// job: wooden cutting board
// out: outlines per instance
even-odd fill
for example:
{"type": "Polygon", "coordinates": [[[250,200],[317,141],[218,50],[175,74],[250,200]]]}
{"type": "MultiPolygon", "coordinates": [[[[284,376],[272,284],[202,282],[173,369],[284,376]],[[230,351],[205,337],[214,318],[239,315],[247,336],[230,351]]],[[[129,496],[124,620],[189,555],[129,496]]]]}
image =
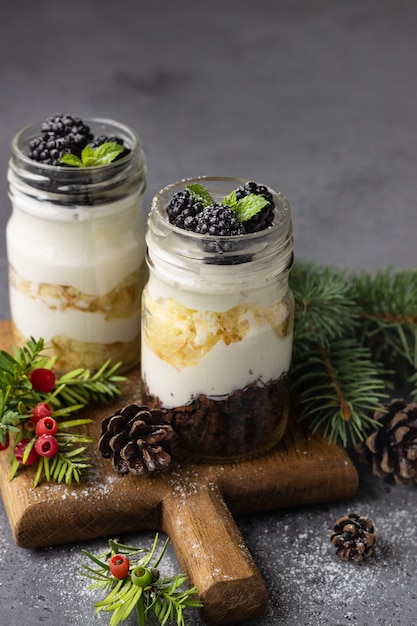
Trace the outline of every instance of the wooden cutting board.
{"type": "MultiPolygon", "coordinates": [[[[335,501],[351,497],[357,489],[358,475],[346,452],[338,446],[330,445],[319,436],[308,433],[293,416],[285,436],[276,449],[265,455],[248,461],[219,465],[201,464],[177,459],[163,476],[147,477],[120,476],[115,473],[109,460],[102,459],[96,445],[92,444],[89,451],[94,467],[89,476],[79,485],[68,486],[45,483],[33,488],[34,468],[26,468],[10,483],[8,477],[10,469],[8,452],[0,453],[0,488],[13,535],[17,544],[25,549],[103,537],[114,537],[123,533],[144,530],[163,531],[169,536],[182,571],[188,575],[190,585],[195,585],[204,604],[200,617],[207,623],[215,625],[234,624],[253,618],[264,612],[268,601],[266,588],[234,520],[233,515],[335,501]]],[[[139,371],[135,370],[129,376],[121,398],[109,406],[83,411],[95,421],[84,429],[97,442],[103,419],[125,404],[141,404],[139,371]]],[[[10,351],[12,341],[9,322],[0,322],[0,348],[10,351]]]]}

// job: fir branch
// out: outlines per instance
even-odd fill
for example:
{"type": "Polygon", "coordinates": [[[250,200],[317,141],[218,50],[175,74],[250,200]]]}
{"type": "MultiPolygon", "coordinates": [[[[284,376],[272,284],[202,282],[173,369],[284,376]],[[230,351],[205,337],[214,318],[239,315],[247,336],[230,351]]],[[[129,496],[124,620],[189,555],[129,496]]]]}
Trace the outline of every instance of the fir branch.
{"type": "MultiPolygon", "coordinates": [[[[58,484],[64,482],[68,485],[74,481],[79,483],[81,478],[92,466],[89,457],[84,455],[86,448],[85,446],[77,447],[72,446],[77,442],[92,443],[92,438],[78,438],[68,439],[64,444],[60,439],[60,452],[51,459],[47,459],[44,468],[46,479],[49,480],[48,476],[52,477],[58,484]]],[[[63,432],[60,436],[65,435],[63,432]]]]}
{"type": "Polygon", "coordinates": [[[20,348],[13,346],[11,355],[2,349],[0,353],[0,444],[5,447],[12,442],[10,481],[14,478],[17,472],[25,466],[29,453],[37,441],[33,413],[46,403],[57,425],[53,439],[53,452],[49,455],[40,448],[38,460],[31,460],[31,464],[37,463],[33,486],[38,485],[42,478],[70,484],[74,481],[79,482],[81,477],[91,466],[88,458],[85,454],[86,444],[92,443],[92,439],[85,435],[65,431],[90,423],[90,419],[67,419],[70,414],[83,408],[93,402],[103,403],[116,398],[121,394],[121,387],[126,378],[117,374],[120,363],[112,365],[108,359],[96,373],[87,369],[79,368],[61,376],[58,381],[52,369],[56,359],[44,354],[44,340],[30,338],[26,345],[20,348]],[[25,452],[23,458],[16,460],[15,451],[17,443],[25,452]],[[47,386],[39,384],[39,374],[45,382],[45,375],[48,382],[47,386]],[[38,383],[33,382],[37,375],[38,383]]]}
{"type": "Polygon", "coordinates": [[[355,293],[351,282],[345,272],[332,268],[296,261],[290,275],[290,284],[295,300],[295,314],[296,322],[294,332],[294,346],[296,350],[305,340],[319,342],[327,344],[335,338],[342,336],[354,331],[358,318],[358,309],[354,297],[355,293]]]}
{"type": "Polygon", "coordinates": [[[175,620],[177,626],[185,626],[184,615],[184,610],[189,607],[201,608],[202,604],[196,595],[197,591],[195,587],[187,589],[183,587],[187,578],[182,574],[169,577],[160,576],[157,569],[165,553],[169,540],[166,539],[158,555],[156,555],[159,539],[156,533],[152,548],[148,551],[119,543],[113,540],[109,540],[109,549],[97,557],[86,550],[82,551],[92,562],[94,566],[83,564],[81,574],[93,580],[87,589],[94,590],[100,589],[106,592],[106,596],[94,604],[97,613],[101,611],[113,613],[108,626],[116,626],[127,619],[130,614],[136,609],[139,626],[154,624],[156,618],[161,626],[165,626],[169,620],[175,620]],[[129,569],[124,578],[118,579],[113,576],[108,562],[115,554],[129,557],[129,569]],[[151,575],[151,581],[143,586],[135,584],[132,573],[139,565],[144,567],[151,575]]]}
{"type": "MultiPolygon", "coordinates": [[[[110,360],[106,361],[97,372],[92,372],[88,369],[78,368],[61,376],[57,379],[54,391],[47,395],[40,393],[33,389],[30,380],[30,373],[36,368],[44,367],[51,370],[56,359],[45,356],[43,352],[45,348],[43,339],[36,340],[31,337],[25,346],[20,348],[12,347],[13,356],[4,350],[0,350],[0,393],[8,394],[7,403],[9,409],[15,409],[19,403],[23,403],[27,409],[33,408],[38,402],[43,401],[49,403],[55,410],[59,408],[63,415],[62,408],[70,406],[75,410],[93,403],[105,403],[118,397],[121,393],[121,388],[126,378],[116,373],[122,363],[111,364],[110,360]]],[[[0,408],[5,409],[5,401],[2,405],[0,396],[0,408]]]]}
{"type": "Polygon", "coordinates": [[[361,346],[353,339],[342,338],[334,341],[329,347],[317,344],[316,351],[309,350],[293,367],[291,372],[292,388],[298,398],[302,410],[301,419],[308,419],[313,432],[321,429],[324,437],[332,443],[341,441],[344,446],[364,439],[369,428],[378,424],[371,416],[387,396],[379,368],[372,362],[369,350],[361,346]]]}
{"type": "Polygon", "coordinates": [[[297,263],[290,283],[295,296],[295,320],[293,361],[290,373],[291,388],[301,409],[301,419],[308,419],[313,432],[320,429],[325,437],[331,442],[341,441],[345,446],[363,439],[371,426],[375,425],[372,415],[380,406],[386,395],[382,368],[373,361],[370,350],[362,345],[356,337],[359,320],[359,312],[354,285],[346,272],[318,265],[297,263]]]}
{"type": "MultiPolygon", "coordinates": [[[[12,350],[14,359],[20,367],[23,373],[27,374],[33,367],[35,362],[37,367],[44,367],[52,369],[56,361],[56,357],[51,357],[43,353],[45,349],[45,343],[43,337],[37,340],[31,337],[24,346],[20,347],[12,346],[12,350]]],[[[6,355],[8,353],[2,352],[6,355]]]]}
{"type": "Polygon", "coordinates": [[[56,392],[49,398],[49,402],[58,406],[62,406],[68,404],[77,404],[86,406],[91,403],[102,403],[107,402],[116,398],[121,394],[121,384],[126,381],[125,377],[116,374],[117,369],[120,367],[121,363],[112,364],[109,358],[96,373],[89,370],[81,368],[65,374],[58,378],[56,392]]]}
{"type": "Polygon", "coordinates": [[[356,291],[355,296],[361,321],[359,336],[362,343],[371,349],[374,359],[382,362],[396,372],[395,378],[397,383],[404,385],[407,381],[414,386],[413,395],[417,395],[416,377],[417,363],[417,270],[403,270],[395,272],[390,267],[379,271],[373,276],[364,272],[353,278],[353,283],[356,291]]]}

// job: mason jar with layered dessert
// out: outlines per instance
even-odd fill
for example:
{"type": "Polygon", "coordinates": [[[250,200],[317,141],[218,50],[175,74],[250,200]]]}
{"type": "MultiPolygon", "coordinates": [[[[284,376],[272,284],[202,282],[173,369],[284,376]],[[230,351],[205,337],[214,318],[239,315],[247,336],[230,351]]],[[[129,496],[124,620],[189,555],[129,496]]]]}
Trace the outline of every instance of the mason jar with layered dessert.
{"type": "Polygon", "coordinates": [[[281,193],[263,185],[242,179],[221,177],[200,177],[180,181],[161,190],[153,199],[146,234],[149,277],[142,296],[142,325],[141,372],[144,401],[152,408],[161,408],[177,434],[176,450],[181,454],[208,461],[239,460],[263,453],[275,446],[284,434],[288,418],[288,373],[291,361],[294,312],[294,300],[288,285],[288,278],[293,259],[293,229],[289,203],[281,193]],[[209,226],[195,229],[182,219],[181,225],[171,210],[180,194],[198,192],[210,215],[209,203],[221,207],[233,197],[248,195],[250,189],[263,190],[269,201],[270,222],[259,230],[241,227],[232,235],[219,235],[209,226]]]}
{"type": "Polygon", "coordinates": [[[143,285],[146,279],[145,244],[146,217],[143,210],[143,199],[146,183],[146,164],[140,140],[136,133],[123,124],[107,119],[86,119],[84,127],[88,129],[88,136],[101,138],[101,143],[118,141],[124,148],[113,161],[84,167],[28,156],[39,135],[39,123],[26,127],[14,137],[8,171],[8,187],[13,211],[7,225],[7,249],[9,268],[10,306],[14,343],[21,347],[30,337],[43,338],[50,354],[57,358],[55,368],[63,372],[80,367],[96,370],[106,361],[122,362],[121,371],[126,371],[138,363],[140,358],[140,304],[143,285]]]}

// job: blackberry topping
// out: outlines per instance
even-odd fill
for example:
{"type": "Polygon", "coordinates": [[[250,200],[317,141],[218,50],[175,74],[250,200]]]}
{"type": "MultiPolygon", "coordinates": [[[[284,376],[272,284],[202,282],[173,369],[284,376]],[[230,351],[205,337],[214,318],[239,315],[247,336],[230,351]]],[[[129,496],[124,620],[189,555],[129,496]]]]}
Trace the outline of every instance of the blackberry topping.
{"type": "Polygon", "coordinates": [[[234,211],[227,206],[220,203],[215,203],[203,209],[198,215],[195,232],[206,235],[221,236],[239,235],[245,233],[245,227],[238,220],[234,211]]]}
{"type": "Polygon", "coordinates": [[[192,195],[187,189],[183,191],[178,191],[173,197],[166,209],[170,223],[180,228],[191,231],[196,232],[197,221],[197,217],[203,210],[203,204],[192,195]]]}
{"type": "Polygon", "coordinates": [[[70,152],[71,146],[70,140],[64,137],[40,136],[30,141],[29,146],[29,151],[28,155],[31,159],[45,164],[58,166],[62,157],[65,153],[70,152]]]}
{"type": "Polygon", "coordinates": [[[58,115],[49,118],[41,124],[41,132],[44,137],[53,138],[66,138],[70,144],[72,153],[80,156],[82,150],[93,137],[88,126],[79,118],[68,115],[58,115]]]}
{"type": "Polygon", "coordinates": [[[236,197],[238,200],[251,194],[260,195],[264,197],[269,203],[261,211],[245,222],[245,231],[251,233],[266,229],[272,225],[274,217],[274,211],[275,207],[272,194],[269,191],[266,186],[258,184],[252,181],[249,181],[242,185],[236,188],[236,197]]]}
{"type": "Polygon", "coordinates": [[[99,135],[101,136],[95,138],[91,141],[89,141],[89,145],[95,149],[107,142],[115,143],[124,147],[124,150],[113,160],[117,160],[125,156],[130,153],[130,149],[127,148],[124,144],[123,139],[119,137],[114,135],[109,136],[103,135],[99,135]]]}
{"type": "Polygon", "coordinates": [[[56,115],[45,120],[40,127],[41,135],[33,139],[29,144],[29,158],[36,161],[51,165],[59,165],[61,157],[68,152],[80,156],[82,150],[93,137],[88,126],[79,118],[68,115],[56,115]]]}

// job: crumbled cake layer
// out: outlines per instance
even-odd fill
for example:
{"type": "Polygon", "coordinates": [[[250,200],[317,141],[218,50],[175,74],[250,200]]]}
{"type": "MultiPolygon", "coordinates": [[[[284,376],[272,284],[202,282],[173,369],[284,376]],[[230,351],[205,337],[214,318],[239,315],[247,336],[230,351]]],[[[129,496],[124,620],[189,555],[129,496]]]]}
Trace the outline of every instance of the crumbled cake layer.
{"type": "MultiPolygon", "coordinates": [[[[261,384],[255,382],[242,389],[236,390],[225,398],[211,398],[202,394],[192,400],[189,404],[165,410],[165,418],[170,422],[177,434],[180,447],[193,456],[207,459],[220,461],[224,458],[228,460],[243,458],[269,450],[280,440],[285,431],[288,415],[288,395],[287,378],[284,374],[280,379],[261,384]]],[[[150,394],[145,381],[142,400],[151,408],[164,408],[160,400],[150,394]]]]}
{"type": "MultiPolygon", "coordinates": [[[[57,359],[54,369],[59,372],[66,372],[81,367],[96,370],[108,359],[115,363],[120,361],[123,363],[119,371],[121,373],[125,372],[137,365],[140,359],[140,329],[133,341],[107,343],[89,342],[83,342],[69,338],[64,335],[57,335],[45,342],[46,347],[45,354],[48,354],[50,348],[50,355],[56,355],[57,359]]],[[[12,329],[14,342],[16,346],[21,347],[27,343],[28,338],[24,337],[12,322],[12,329]]]]}
{"type": "Polygon", "coordinates": [[[223,342],[226,346],[244,340],[252,330],[264,327],[272,328],[278,337],[283,338],[292,332],[292,318],[289,319],[287,306],[284,300],[264,310],[255,304],[238,305],[226,311],[194,310],[171,298],[154,301],[148,295],[144,312],[144,340],[154,353],[158,357],[178,370],[195,365],[219,342],[223,342]]]}
{"type": "Polygon", "coordinates": [[[144,265],[143,267],[126,276],[111,290],[102,294],[88,294],[70,285],[39,283],[23,279],[10,267],[11,303],[15,343],[20,346],[24,345],[30,336],[44,339],[46,345],[51,347],[51,355],[57,355],[56,368],[62,372],[81,367],[97,370],[108,358],[115,362],[123,361],[123,368],[126,372],[140,361],[140,302],[144,278],[144,265]]]}
{"type": "Polygon", "coordinates": [[[32,300],[35,300],[43,304],[49,309],[60,313],[72,310],[88,313],[102,312],[107,321],[132,316],[140,307],[140,300],[144,281],[143,268],[131,273],[120,281],[115,288],[103,294],[94,294],[86,293],[70,285],[66,285],[43,283],[36,283],[25,279],[18,275],[14,269],[10,266],[9,275],[10,285],[20,293],[32,300]]]}

